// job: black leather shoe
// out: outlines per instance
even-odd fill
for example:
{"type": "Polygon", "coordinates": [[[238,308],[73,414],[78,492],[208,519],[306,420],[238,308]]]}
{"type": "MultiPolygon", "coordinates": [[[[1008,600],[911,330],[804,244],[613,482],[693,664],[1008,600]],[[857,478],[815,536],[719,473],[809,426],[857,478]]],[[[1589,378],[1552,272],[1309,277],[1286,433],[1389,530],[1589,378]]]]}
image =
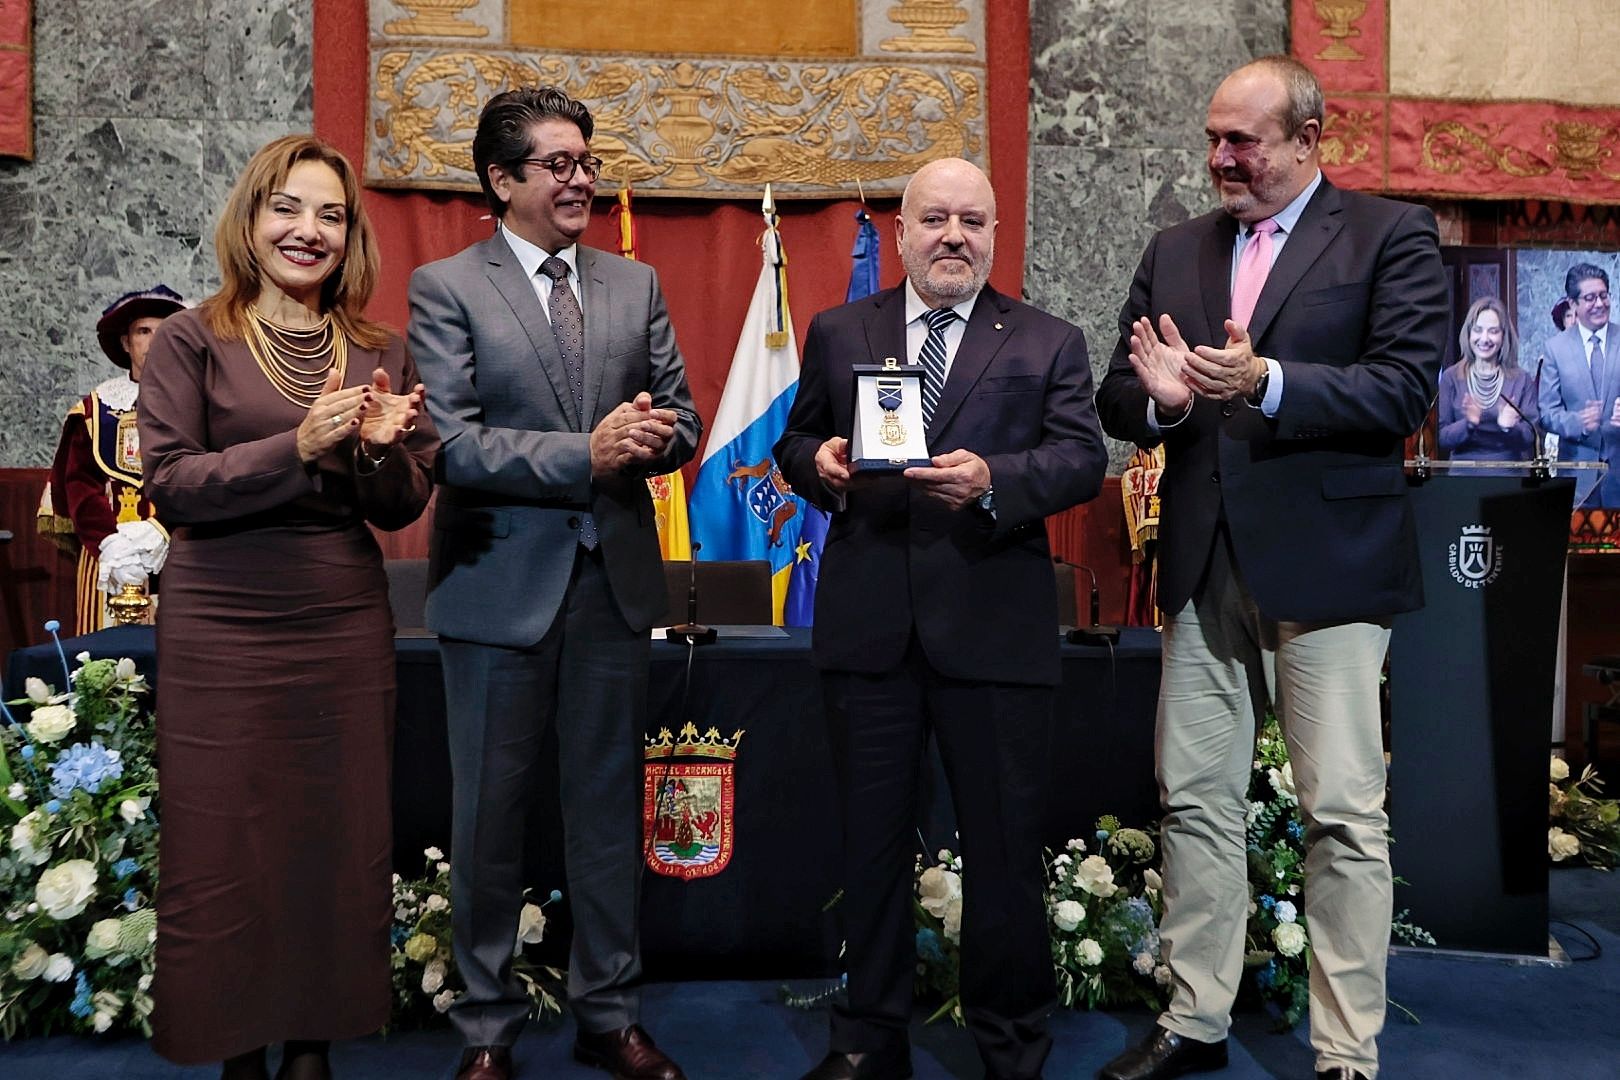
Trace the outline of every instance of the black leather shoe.
{"type": "Polygon", "coordinates": [[[1316,1071],[1317,1080],[1369,1080],[1365,1074],[1350,1067],[1340,1065],[1316,1071]]]}
{"type": "Polygon", "coordinates": [[[913,1075],[909,1057],[909,1049],[904,1047],[897,1050],[853,1053],[829,1052],[820,1063],[803,1076],[800,1080],[907,1080],[913,1075]]]}
{"type": "Polygon", "coordinates": [[[1226,1039],[1213,1043],[1202,1042],[1178,1035],[1161,1026],[1156,1026],[1154,1033],[1137,1046],[1127,1050],[1109,1062],[1098,1074],[1099,1080],[1166,1080],[1189,1073],[1211,1071],[1226,1067],[1228,1060],[1226,1039]]]}

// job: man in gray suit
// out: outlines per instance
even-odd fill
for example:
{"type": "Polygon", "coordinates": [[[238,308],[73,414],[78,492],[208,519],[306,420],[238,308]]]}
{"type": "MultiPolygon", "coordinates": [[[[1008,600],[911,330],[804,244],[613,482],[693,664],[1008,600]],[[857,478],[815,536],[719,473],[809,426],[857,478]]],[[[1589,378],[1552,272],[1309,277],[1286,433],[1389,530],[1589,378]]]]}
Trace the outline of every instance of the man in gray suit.
{"type": "Polygon", "coordinates": [[[465,1044],[457,1080],[504,1080],[512,1075],[511,1049],[526,1019],[528,998],[510,969],[522,900],[525,809],[534,788],[558,784],[564,821],[566,871],[574,923],[568,992],[578,1026],[575,1057],[623,1078],[673,1080],[683,1075],[638,1024],[641,752],[650,628],[666,609],[661,560],[646,476],[674,471],[693,454],[701,430],[656,275],[649,267],[580,245],[601,163],[588,149],[593,122],[585,106],[552,87],[502,92],[484,107],[472,147],[487,202],[501,222],[496,235],[416,271],[411,281],[409,338],[443,441],[425,623],[441,637],[454,785],[452,879],[454,950],[468,989],[450,1011],[465,1044]],[[542,733],[555,724],[561,775],[537,774],[542,733]]]}
{"type": "Polygon", "coordinates": [[[1571,266],[1566,275],[1566,294],[1577,316],[1573,324],[1547,341],[1539,393],[1542,424],[1547,431],[1558,436],[1558,459],[1564,461],[1604,461],[1612,467],[1601,481],[1585,470],[1577,476],[1576,503],[1620,508],[1620,475],[1613,470],[1620,460],[1620,347],[1609,323],[1610,301],[1608,274],[1600,267],[1585,262],[1571,266]],[[1596,487],[1597,499],[1588,498],[1596,487]]]}

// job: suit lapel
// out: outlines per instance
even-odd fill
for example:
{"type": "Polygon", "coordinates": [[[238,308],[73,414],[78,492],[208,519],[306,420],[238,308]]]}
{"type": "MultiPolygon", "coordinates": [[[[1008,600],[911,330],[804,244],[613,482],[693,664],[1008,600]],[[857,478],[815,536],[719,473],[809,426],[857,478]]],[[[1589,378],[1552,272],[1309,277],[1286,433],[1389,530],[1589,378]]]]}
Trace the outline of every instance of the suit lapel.
{"type": "Polygon", "coordinates": [[[580,420],[568,387],[567,373],[546,313],[532,284],[524,273],[521,264],[498,231],[495,236],[483,242],[482,253],[486,260],[486,275],[493,286],[508,304],[516,320],[530,341],[563,415],[572,417],[577,430],[580,420]]]}
{"type": "MultiPolygon", "coordinates": [[[[1199,252],[1199,279],[1207,323],[1207,343],[1220,347],[1224,346],[1227,339],[1224,323],[1231,311],[1232,253],[1236,238],[1237,226],[1236,220],[1223,213],[1216,218],[1214,228],[1205,233],[1199,252]]],[[[1190,328],[1184,328],[1182,334],[1190,339],[1194,337],[1190,328]]],[[[1189,340],[1189,344],[1200,344],[1195,340],[1189,340]]]]}
{"type": "Polygon", "coordinates": [[[580,279],[584,283],[584,383],[583,394],[584,414],[581,430],[590,431],[595,425],[595,416],[607,364],[606,349],[610,324],[611,299],[599,252],[579,244],[575,250],[580,279]]]}
{"type": "Polygon", "coordinates": [[[1344,226],[1340,216],[1342,200],[1337,189],[1323,179],[1317,191],[1308,203],[1267,276],[1248,327],[1251,341],[1258,344],[1290,294],[1344,226]]]}
{"type": "Polygon", "coordinates": [[[904,286],[873,295],[868,302],[872,305],[865,323],[869,356],[868,363],[881,364],[889,357],[894,357],[899,365],[905,365],[908,360],[906,348],[904,286]]]}
{"type": "Polygon", "coordinates": [[[974,386],[1013,332],[1007,316],[1010,305],[1007,299],[989,286],[985,286],[981,291],[952,362],[936,409],[929,426],[930,442],[945,430],[974,386]]]}

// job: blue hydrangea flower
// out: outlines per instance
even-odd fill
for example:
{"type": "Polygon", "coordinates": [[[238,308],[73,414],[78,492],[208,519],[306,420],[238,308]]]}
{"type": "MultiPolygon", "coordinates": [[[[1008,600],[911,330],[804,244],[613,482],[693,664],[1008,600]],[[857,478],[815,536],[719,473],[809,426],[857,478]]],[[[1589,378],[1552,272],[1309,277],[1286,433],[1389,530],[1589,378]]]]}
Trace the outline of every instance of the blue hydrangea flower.
{"type": "Polygon", "coordinates": [[[929,928],[919,928],[916,933],[915,941],[917,955],[927,963],[943,963],[945,958],[940,939],[936,932],[929,928]]]}
{"type": "Polygon", "coordinates": [[[1270,989],[1276,983],[1276,966],[1275,961],[1269,961],[1256,972],[1256,984],[1263,989],[1270,989]]]}
{"type": "Polygon", "coordinates": [[[67,798],[73,791],[81,789],[93,794],[98,793],[102,783],[122,776],[123,766],[118,752],[106,749],[97,739],[88,744],[75,744],[65,751],[51,767],[52,780],[50,792],[58,798],[67,798]]]}
{"type": "Polygon", "coordinates": [[[86,976],[82,970],[76,975],[75,994],[69,1006],[69,1010],[72,1015],[80,1019],[88,1018],[94,1011],[91,1001],[91,990],[86,976]]]}
{"type": "Polygon", "coordinates": [[[61,809],[61,802],[54,798],[47,801],[44,805],[46,812],[53,815],[59,813],[61,809]]]}
{"type": "Polygon", "coordinates": [[[1277,901],[1272,895],[1262,895],[1258,901],[1259,906],[1268,912],[1274,911],[1277,901]]]}
{"type": "Polygon", "coordinates": [[[1126,901],[1125,907],[1132,917],[1133,921],[1139,924],[1150,924],[1152,919],[1152,909],[1145,897],[1135,896],[1126,901]]]}
{"type": "Polygon", "coordinates": [[[122,880],[131,876],[139,870],[138,861],[132,858],[125,858],[114,863],[110,868],[116,879],[122,880]]]}
{"type": "Polygon", "coordinates": [[[1288,836],[1295,840],[1300,840],[1304,834],[1304,830],[1302,824],[1297,820],[1288,822],[1287,829],[1288,836]]]}
{"type": "Polygon", "coordinates": [[[124,907],[131,912],[135,911],[139,905],[139,894],[137,889],[132,887],[127,889],[123,897],[122,902],[124,907]]]}

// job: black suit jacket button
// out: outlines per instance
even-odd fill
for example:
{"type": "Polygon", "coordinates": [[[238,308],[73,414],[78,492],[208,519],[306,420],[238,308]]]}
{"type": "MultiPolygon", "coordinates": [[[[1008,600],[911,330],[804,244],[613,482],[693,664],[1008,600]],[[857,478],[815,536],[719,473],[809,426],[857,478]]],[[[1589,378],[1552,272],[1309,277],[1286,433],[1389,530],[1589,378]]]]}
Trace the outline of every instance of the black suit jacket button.
{"type": "Polygon", "coordinates": [[[1211,482],[1218,484],[1220,483],[1220,476],[1218,472],[1212,472],[1210,475],[1211,482]]]}
{"type": "Polygon", "coordinates": [[[570,516],[567,520],[567,524],[570,529],[579,529],[582,520],[577,516],[570,516]]]}
{"type": "Polygon", "coordinates": [[[1229,402],[1222,405],[1222,414],[1224,417],[1228,417],[1232,416],[1235,410],[1233,405],[1229,402]]]}

